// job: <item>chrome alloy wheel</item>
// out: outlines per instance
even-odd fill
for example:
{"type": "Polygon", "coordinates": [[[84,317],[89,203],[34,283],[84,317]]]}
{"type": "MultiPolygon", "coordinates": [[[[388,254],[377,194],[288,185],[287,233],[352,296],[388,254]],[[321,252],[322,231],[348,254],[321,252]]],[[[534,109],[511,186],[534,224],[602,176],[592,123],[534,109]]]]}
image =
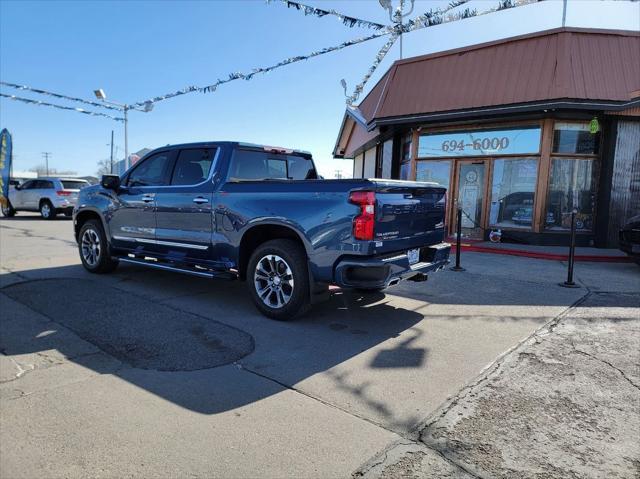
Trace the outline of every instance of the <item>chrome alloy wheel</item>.
{"type": "Polygon", "coordinates": [[[254,276],[254,286],[257,293],[262,302],[269,307],[278,309],[284,307],[291,299],[293,293],[294,283],[293,275],[290,267],[284,259],[276,255],[269,254],[262,257],[256,265],[254,276]]]}
{"type": "Polygon", "coordinates": [[[97,265],[100,258],[101,251],[100,238],[97,232],[93,229],[87,229],[83,234],[81,242],[81,249],[83,258],[88,265],[93,267],[97,265]]]}

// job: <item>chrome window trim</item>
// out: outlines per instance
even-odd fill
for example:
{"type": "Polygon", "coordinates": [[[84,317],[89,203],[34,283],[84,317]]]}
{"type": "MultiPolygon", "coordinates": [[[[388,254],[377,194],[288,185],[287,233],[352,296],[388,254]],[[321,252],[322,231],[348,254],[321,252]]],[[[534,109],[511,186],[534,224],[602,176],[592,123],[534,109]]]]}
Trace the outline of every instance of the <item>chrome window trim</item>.
{"type": "Polygon", "coordinates": [[[126,241],[130,241],[140,243],[179,247],[192,249],[203,250],[207,250],[210,246],[203,245],[199,245],[166,241],[151,239],[134,237],[114,235],[112,238],[115,240],[126,241]]]}
{"type": "MultiPolygon", "coordinates": [[[[147,186],[135,186],[133,187],[126,185],[128,189],[129,188],[143,189],[150,188],[190,188],[204,185],[210,182],[212,182],[215,175],[215,168],[217,164],[221,149],[222,148],[216,145],[216,153],[213,160],[210,170],[208,178],[201,182],[196,184],[188,185],[159,185],[155,186],[151,185],[147,186]]],[[[206,149],[201,147],[191,148],[192,149],[206,149]]],[[[182,149],[177,149],[179,153],[182,149]]],[[[184,148],[185,150],[190,148],[184,148]]],[[[176,163],[178,158],[176,157],[176,163]]]]}

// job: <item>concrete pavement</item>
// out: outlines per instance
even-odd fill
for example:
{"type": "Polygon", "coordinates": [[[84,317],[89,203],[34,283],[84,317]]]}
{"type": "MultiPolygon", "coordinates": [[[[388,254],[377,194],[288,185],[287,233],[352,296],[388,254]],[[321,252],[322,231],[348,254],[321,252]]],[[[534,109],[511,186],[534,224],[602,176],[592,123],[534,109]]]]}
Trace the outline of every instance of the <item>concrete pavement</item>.
{"type": "Polygon", "coordinates": [[[269,322],[256,312],[242,284],[217,282],[123,265],[111,276],[88,275],[80,266],[69,220],[45,222],[34,216],[20,214],[13,220],[0,220],[0,297],[2,312],[0,343],[0,470],[6,477],[143,476],[300,477],[347,477],[393,443],[425,448],[433,469],[460,474],[460,467],[419,441],[428,417],[488,371],[487,367],[586,295],[589,291],[640,291],[638,267],[631,264],[577,266],[576,275],[585,287],[576,290],[557,287],[565,268],[558,262],[468,253],[464,257],[466,273],[440,272],[424,284],[405,283],[382,295],[363,296],[339,292],[296,323],[269,322]]]}

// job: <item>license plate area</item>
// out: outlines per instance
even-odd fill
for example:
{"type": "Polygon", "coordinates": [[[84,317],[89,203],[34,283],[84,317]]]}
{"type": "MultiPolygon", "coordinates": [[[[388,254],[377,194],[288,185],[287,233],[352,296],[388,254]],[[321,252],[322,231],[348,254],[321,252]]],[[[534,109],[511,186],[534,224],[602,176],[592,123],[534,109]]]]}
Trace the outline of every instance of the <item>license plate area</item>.
{"type": "Polygon", "coordinates": [[[408,261],[410,265],[412,265],[418,263],[420,259],[420,249],[409,249],[407,253],[408,261]]]}

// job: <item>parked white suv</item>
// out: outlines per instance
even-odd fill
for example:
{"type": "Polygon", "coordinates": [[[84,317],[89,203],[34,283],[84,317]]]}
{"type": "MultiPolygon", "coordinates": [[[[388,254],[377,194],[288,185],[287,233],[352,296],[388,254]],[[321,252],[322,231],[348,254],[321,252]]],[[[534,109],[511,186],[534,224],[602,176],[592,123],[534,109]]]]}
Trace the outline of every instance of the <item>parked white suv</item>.
{"type": "Polygon", "coordinates": [[[78,197],[78,192],[90,183],[81,179],[45,177],[25,181],[22,185],[17,185],[9,189],[9,201],[7,205],[2,207],[2,214],[6,217],[13,217],[17,211],[39,211],[43,219],[54,219],[58,213],[63,213],[67,216],[71,216],[78,197]]]}

